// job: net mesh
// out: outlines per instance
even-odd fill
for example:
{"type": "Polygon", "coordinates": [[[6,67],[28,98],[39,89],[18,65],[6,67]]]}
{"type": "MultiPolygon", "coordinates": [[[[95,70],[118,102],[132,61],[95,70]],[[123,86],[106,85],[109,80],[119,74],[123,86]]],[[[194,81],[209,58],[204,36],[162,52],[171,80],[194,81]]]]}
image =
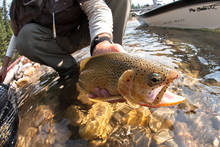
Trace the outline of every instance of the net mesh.
{"type": "Polygon", "coordinates": [[[0,85],[0,145],[3,146],[14,146],[16,142],[18,125],[18,121],[19,121],[18,117],[18,113],[17,100],[13,94],[13,90],[8,87],[7,85],[1,84],[0,85]]]}

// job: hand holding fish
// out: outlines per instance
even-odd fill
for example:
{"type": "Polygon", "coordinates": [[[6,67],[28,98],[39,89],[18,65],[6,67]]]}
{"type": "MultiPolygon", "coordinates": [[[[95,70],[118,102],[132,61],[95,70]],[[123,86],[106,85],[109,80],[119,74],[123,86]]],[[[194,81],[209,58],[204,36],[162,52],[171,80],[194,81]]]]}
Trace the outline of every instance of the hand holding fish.
{"type": "MultiPolygon", "coordinates": [[[[112,52],[126,52],[120,44],[111,43],[108,41],[104,41],[100,43],[96,45],[96,46],[93,52],[93,56],[95,56],[101,54],[112,52]]],[[[97,87],[96,89],[95,87],[95,90],[96,94],[91,94],[87,95],[91,98],[102,97],[109,97],[111,96],[109,92],[105,89],[101,89],[97,87]]]]}
{"type": "Polygon", "coordinates": [[[0,69],[0,82],[1,84],[4,80],[6,76],[7,70],[7,68],[3,67],[0,69]]]}
{"type": "MultiPolygon", "coordinates": [[[[100,43],[96,45],[96,46],[93,52],[93,56],[95,56],[101,54],[112,52],[125,52],[125,51],[121,45],[119,44],[113,44],[115,43],[111,44],[111,43],[107,41],[104,41],[100,43]]],[[[95,87],[95,93],[97,94],[91,94],[87,95],[91,98],[102,97],[109,97],[111,96],[109,92],[105,89],[101,89],[97,87],[96,89],[95,87]]]]}
{"type": "Polygon", "coordinates": [[[0,83],[4,83],[3,82],[7,74],[7,68],[10,61],[10,58],[6,56],[5,56],[3,60],[3,64],[0,70],[0,83]]]}
{"type": "Polygon", "coordinates": [[[120,44],[112,43],[108,42],[110,41],[104,41],[100,43],[96,45],[96,46],[93,52],[93,56],[95,56],[101,54],[112,52],[125,52],[125,51],[121,45],[120,44]]]}

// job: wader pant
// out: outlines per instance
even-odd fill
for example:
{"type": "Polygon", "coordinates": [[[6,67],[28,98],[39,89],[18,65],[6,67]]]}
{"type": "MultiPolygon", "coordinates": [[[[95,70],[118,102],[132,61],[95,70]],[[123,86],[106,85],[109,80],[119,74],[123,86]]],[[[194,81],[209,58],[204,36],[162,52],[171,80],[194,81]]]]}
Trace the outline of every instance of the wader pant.
{"type": "MultiPolygon", "coordinates": [[[[47,28],[35,23],[26,24],[20,31],[17,37],[16,43],[16,47],[21,55],[23,55],[27,57],[31,60],[35,62],[49,66],[53,68],[58,72],[60,76],[64,76],[69,75],[75,72],[79,72],[78,64],[75,60],[70,54],[89,45],[90,43],[90,37],[89,33],[88,20],[86,16],[85,17],[80,24],[80,27],[69,37],[65,37],[59,36],[55,39],[53,39],[53,34],[51,29],[47,28]]],[[[125,29],[130,9],[130,0],[107,0],[106,2],[109,7],[112,11],[113,17],[113,38],[114,43],[122,44],[122,39],[125,29]]]]}

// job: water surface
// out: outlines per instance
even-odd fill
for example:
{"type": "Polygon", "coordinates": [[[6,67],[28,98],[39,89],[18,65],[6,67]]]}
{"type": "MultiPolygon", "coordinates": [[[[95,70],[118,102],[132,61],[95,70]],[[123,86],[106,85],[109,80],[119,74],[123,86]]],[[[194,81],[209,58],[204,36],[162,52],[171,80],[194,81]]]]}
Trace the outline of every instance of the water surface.
{"type": "MultiPolygon", "coordinates": [[[[187,101],[177,106],[155,109],[150,109],[150,115],[146,115],[146,119],[139,122],[137,116],[134,120],[132,113],[142,115],[148,110],[144,109],[139,109],[134,112],[130,108],[126,110],[125,106],[114,113],[110,121],[110,125],[115,129],[108,135],[107,140],[102,146],[172,146],[205,146],[219,146],[220,136],[220,34],[215,32],[198,30],[169,29],[161,28],[150,28],[140,24],[135,20],[131,20],[128,24],[124,38],[123,44],[126,50],[131,54],[139,56],[146,59],[155,60],[170,67],[177,69],[181,73],[181,77],[173,83],[169,89],[187,98],[187,101]],[[125,117],[128,121],[121,119],[125,117]]],[[[28,87],[22,94],[21,98],[24,99],[20,107],[20,120],[18,145],[23,146],[89,146],[91,142],[86,140],[79,135],[79,125],[73,124],[71,119],[81,117],[74,116],[70,117],[66,115],[67,109],[70,105],[86,115],[91,107],[84,104],[76,100],[76,93],[72,84],[67,84],[63,87],[63,83],[57,83],[56,79],[57,75],[51,72],[41,77],[39,81],[33,85],[28,87]]],[[[77,52],[74,56],[78,59],[89,56],[88,48],[77,52]]]]}

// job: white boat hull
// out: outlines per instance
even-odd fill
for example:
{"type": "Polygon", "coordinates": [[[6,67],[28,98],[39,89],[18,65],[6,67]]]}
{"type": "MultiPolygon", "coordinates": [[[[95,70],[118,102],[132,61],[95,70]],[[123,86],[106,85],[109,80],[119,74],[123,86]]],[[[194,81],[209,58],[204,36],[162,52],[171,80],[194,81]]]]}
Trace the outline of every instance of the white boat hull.
{"type": "Polygon", "coordinates": [[[220,1],[212,1],[214,2],[209,2],[196,4],[182,7],[161,13],[148,17],[144,17],[144,15],[140,16],[141,21],[143,21],[149,25],[150,26],[167,27],[178,28],[199,29],[205,29],[203,28],[210,29],[220,29],[220,1]]]}

